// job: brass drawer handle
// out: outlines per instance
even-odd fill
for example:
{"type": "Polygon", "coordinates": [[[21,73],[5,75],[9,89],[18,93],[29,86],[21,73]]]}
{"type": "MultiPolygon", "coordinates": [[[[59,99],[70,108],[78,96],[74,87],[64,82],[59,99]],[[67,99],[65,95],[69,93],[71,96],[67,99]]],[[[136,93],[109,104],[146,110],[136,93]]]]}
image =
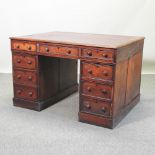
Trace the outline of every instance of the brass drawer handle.
{"type": "Polygon", "coordinates": [[[20,94],[23,92],[20,90],[18,90],[17,93],[20,94]]]}
{"type": "Polygon", "coordinates": [[[31,50],[33,48],[30,46],[28,46],[28,50],[31,50]]]}
{"type": "Polygon", "coordinates": [[[31,81],[32,80],[32,76],[28,76],[28,80],[31,81]]]}
{"type": "Polygon", "coordinates": [[[17,75],[17,79],[21,79],[21,75],[17,75]]]}
{"type": "Polygon", "coordinates": [[[108,58],[108,54],[105,54],[104,52],[103,56],[104,58],[108,58]]]}
{"type": "Polygon", "coordinates": [[[104,88],[102,91],[103,94],[108,94],[108,93],[104,88]]]}
{"type": "Polygon", "coordinates": [[[93,52],[89,51],[86,53],[90,56],[92,56],[92,53],[93,52]]]}
{"type": "Polygon", "coordinates": [[[88,70],[88,73],[91,74],[93,73],[92,70],[88,70]]]}
{"type": "Polygon", "coordinates": [[[71,54],[71,50],[68,50],[67,53],[70,54],[71,54]]]}
{"type": "Polygon", "coordinates": [[[19,49],[20,47],[20,45],[17,45],[16,48],[19,49]]]}
{"type": "Polygon", "coordinates": [[[32,60],[31,62],[30,60],[26,63],[31,64],[32,64],[32,60]]]}
{"type": "Polygon", "coordinates": [[[86,103],[84,104],[87,109],[91,109],[91,107],[89,103],[86,103]]]}
{"type": "Polygon", "coordinates": [[[31,97],[33,94],[33,92],[29,92],[28,95],[31,97]]]}
{"type": "Polygon", "coordinates": [[[106,112],[106,108],[104,107],[102,107],[101,110],[104,114],[106,112]]]}
{"type": "Polygon", "coordinates": [[[21,63],[21,59],[17,59],[17,63],[21,63]]]}
{"type": "Polygon", "coordinates": [[[108,76],[108,72],[107,71],[103,71],[103,75],[106,76],[108,76]]]}
{"type": "Polygon", "coordinates": [[[47,48],[45,48],[46,52],[49,52],[49,48],[45,47],[47,48]]]}
{"type": "Polygon", "coordinates": [[[86,89],[90,92],[91,92],[91,88],[89,87],[86,89]]]}

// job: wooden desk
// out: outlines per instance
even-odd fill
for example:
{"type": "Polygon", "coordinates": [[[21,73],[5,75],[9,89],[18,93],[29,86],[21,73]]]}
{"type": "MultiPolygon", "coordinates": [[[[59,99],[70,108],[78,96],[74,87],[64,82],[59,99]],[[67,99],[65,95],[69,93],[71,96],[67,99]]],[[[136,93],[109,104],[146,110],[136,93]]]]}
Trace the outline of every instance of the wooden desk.
{"type": "Polygon", "coordinates": [[[53,32],[49,33],[39,34],[20,37],[11,37],[11,45],[13,65],[13,73],[14,95],[13,101],[15,106],[32,109],[35,110],[40,111],[44,109],[78,90],[77,77],[77,59],[80,59],[80,66],[79,115],[79,121],[97,125],[105,127],[112,128],[136,105],[140,98],[140,88],[141,74],[142,56],[144,37],[119,36],[109,35],[101,35],[58,32],[53,32]]]}

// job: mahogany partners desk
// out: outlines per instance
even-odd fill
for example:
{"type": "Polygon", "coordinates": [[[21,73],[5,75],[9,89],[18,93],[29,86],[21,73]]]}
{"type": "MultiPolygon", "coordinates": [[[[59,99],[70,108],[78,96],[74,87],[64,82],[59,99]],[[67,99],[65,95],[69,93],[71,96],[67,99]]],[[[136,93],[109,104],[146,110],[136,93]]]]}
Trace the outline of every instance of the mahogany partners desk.
{"type": "Polygon", "coordinates": [[[49,33],[39,34],[20,37],[11,37],[11,45],[13,65],[14,98],[13,99],[14,105],[21,107],[40,111],[44,109],[78,90],[77,77],[77,59],[80,59],[80,84],[79,97],[80,95],[79,104],[79,121],[97,125],[109,128],[115,127],[122,118],[136,105],[140,98],[140,88],[141,74],[142,56],[144,37],[118,36],[110,35],[69,33],[65,32],[53,32],[49,33]]]}

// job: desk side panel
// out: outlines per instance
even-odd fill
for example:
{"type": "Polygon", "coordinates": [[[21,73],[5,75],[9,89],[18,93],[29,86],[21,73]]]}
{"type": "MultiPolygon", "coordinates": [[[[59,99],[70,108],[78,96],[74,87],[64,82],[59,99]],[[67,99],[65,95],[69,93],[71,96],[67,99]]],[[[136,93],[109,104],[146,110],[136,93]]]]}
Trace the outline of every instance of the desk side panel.
{"type": "Polygon", "coordinates": [[[136,43],[130,47],[121,49],[122,52],[129,53],[131,54],[127,55],[126,60],[120,62],[116,64],[115,78],[114,93],[113,112],[113,115],[114,127],[138,102],[140,98],[140,92],[141,74],[142,60],[143,46],[143,42],[141,41],[136,43]]]}

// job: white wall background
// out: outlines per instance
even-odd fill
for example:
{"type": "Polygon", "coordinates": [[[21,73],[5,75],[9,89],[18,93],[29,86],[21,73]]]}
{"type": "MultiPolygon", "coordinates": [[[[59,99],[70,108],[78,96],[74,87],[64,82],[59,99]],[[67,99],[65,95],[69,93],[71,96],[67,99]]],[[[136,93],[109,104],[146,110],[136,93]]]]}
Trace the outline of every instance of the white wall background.
{"type": "Polygon", "coordinates": [[[11,72],[11,56],[9,36],[14,36],[26,35],[30,34],[54,31],[64,31],[81,32],[94,33],[111,34],[134,35],[146,36],[144,51],[143,73],[155,73],[155,0],[11,0],[0,0],[0,72],[11,72]]]}

